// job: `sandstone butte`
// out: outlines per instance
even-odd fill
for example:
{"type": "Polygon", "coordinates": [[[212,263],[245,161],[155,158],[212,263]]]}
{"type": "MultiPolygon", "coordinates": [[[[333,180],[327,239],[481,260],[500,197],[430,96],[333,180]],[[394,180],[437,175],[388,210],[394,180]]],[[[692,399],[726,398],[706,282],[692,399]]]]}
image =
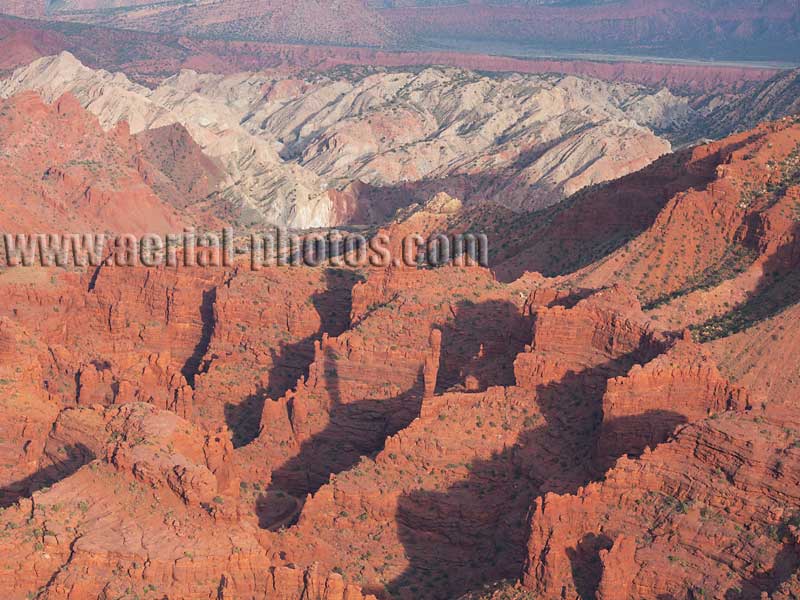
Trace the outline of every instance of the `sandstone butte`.
{"type": "MultiPolygon", "coordinates": [[[[797,353],[790,350],[796,319],[796,216],[800,123],[786,118],[718,142],[670,154],[639,173],[581,193],[566,205],[526,216],[492,257],[494,269],[469,267],[363,269],[195,268],[6,269],[0,273],[0,457],[0,577],[8,598],[162,597],[327,600],[455,598],[504,580],[513,582],[486,597],[585,598],[791,598],[800,593],[798,418],[797,353]]],[[[6,132],[39,173],[62,162],[99,185],[112,176],[136,190],[151,219],[175,215],[136,166],[149,147],[120,127],[104,134],[73,102],[48,106],[29,94],[4,103],[6,132]],[[39,157],[21,142],[68,116],[98,143],[119,144],[103,160],[63,132],[39,157]]],[[[383,229],[395,240],[413,231],[457,231],[482,224],[499,236],[509,214],[478,214],[443,195],[400,215],[383,229]]],[[[35,226],[51,224],[60,197],[42,181],[18,211],[35,226]]],[[[114,216],[117,205],[73,196],[75,218],[88,225],[114,216]]],[[[185,182],[162,155],[151,167],[175,185],[185,182]]]]}

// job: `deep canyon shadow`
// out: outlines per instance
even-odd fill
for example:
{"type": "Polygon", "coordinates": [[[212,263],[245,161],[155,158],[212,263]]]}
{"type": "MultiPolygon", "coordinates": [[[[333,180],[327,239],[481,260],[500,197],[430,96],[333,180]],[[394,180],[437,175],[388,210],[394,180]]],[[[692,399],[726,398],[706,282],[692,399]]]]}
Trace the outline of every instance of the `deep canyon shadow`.
{"type": "MultiPolygon", "coordinates": [[[[575,493],[578,488],[603,477],[606,464],[599,468],[596,453],[602,426],[602,400],[609,378],[626,374],[634,363],[651,359],[646,349],[578,372],[570,372],[561,379],[530,392],[530,402],[544,418],[544,423],[524,430],[515,445],[498,453],[489,460],[477,460],[468,464],[469,476],[444,491],[418,490],[400,497],[396,517],[402,542],[410,564],[406,571],[387,586],[391,593],[435,600],[458,597],[487,583],[518,577],[524,565],[529,531],[529,512],[536,498],[550,492],[561,494],[575,493]]],[[[592,598],[600,577],[590,571],[600,549],[587,543],[575,549],[573,569],[582,570],[588,564],[590,573],[580,578],[585,598],[592,598]]],[[[656,414],[628,418],[626,425],[636,430],[643,428],[656,414]]],[[[657,418],[677,423],[685,421],[680,415],[659,413],[657,418]]],[[[644,448],[634,443],[623,454],[640,454],[644,448]]]]}
{"type": "MultiPolygon", "coordinates": [[[[329,481],[330,475],[344,471],[356,465],[363,456],[373,456],[384,448],[386,439],[409,426],[420,414],[424,383],[423,366],[419,365],[415,381],[409,389],[394,397],[386,399],[371,399],[348,403],[342,401],[336,356],[328,352],[325,357],[324,371],[330,403],[330,422],[324,429],[303,444],[298,454],[274,471],[270,492],[285,490],[298,497],[315,492],[329,481]]],[[[465,374],[473,374],[483,387],[513,382],[513,360],[530,340],[530,318],[522,316],[520,309],[510,302],[489,302],[478,304],[463,301],[458,303],[454,319],[440,327],[443,332],[440,379],[444,376],[444,386],[462,381],[465,374]],[[511,336],[503,332],[514,332],[511,336]],[[485,351],[481,356],[481,346],[485,351]]]]}
{"type": "Polygon", "coordinates": [[[322,339],[324,333],[334,337],[340,335],[349,328],[353,288],[361,279],[360,275],[342,270],[327,269],[325,273],[326,282],[325,290],[313,295],[310,300],[319,315],[321,323],[317,332],[295,343],[283,344],[277,349],[272,350],[272,364],[267,385],[237,404],[228,404],[225,408],[226,423],[233,433],[234,446],[238,448],[247,445],[258,436],[264,404],[269,399],[279,399],[295,386],[298,380],[308,376],[308,370],[314,359],[314,342],[322,339]]]}

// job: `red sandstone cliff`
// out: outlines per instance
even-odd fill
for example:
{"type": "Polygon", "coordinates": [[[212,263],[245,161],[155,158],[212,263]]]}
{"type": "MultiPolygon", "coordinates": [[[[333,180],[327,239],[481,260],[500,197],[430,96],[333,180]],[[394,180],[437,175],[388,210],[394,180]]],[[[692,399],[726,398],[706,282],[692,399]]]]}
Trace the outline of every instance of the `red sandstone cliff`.
{"type": "Polygon", "coordinates": [[[796,451],[784,432],[797,426],[784,414],[773,418],[733,413],[683,429],[675,441],[646,454],[639,460],[622,459],[602,483],[590,485],[573,496],[549,496],[538,500],[534,509],[524,585],[542,598],[571,598],[607,589],[605,581],[614,580],[630,591],[622,596],[653,598],[705,590],[750,595],[778,587],[797,566],[797,550],[790,528],[797,506],[796,451]],[[629,547],[622,572],[611,559],[622,537],[636,542],[633,556],[629,547]]]}
{"type": "MultiPolygon", "coordinates": [[[[671,156],[646,171],[581,196],[516,240],[537,234],[554,250],[572,222],[577,233],[561,250],[567,263],[584,268],[554,280],[532,273],[504,285],[482,268],[300,269],[195,268],[7,269],[0,274],[0,390],[2,394],[0,573],[10,598],[115,596],[129,593],[187,598],[268,596],[290,600],[361,600],[366,597],[450,598],[499,580],[522,578],[520,597],[660,598],[713,590],[747,597],[766,591],[781,599],[797,590],[798,424],[793,338],[797,296],[792,274],[797,258],[794,229],[796,124],[786,120],[724,141],[671,156]],[[756,251],[763,280],[717,268],[728,244],[742,244],[756,251]],[[705,346],[684,334],[683,324],[700,324],[699,333],[717,331],[710,311],[736,319],[737,333],[705,346]],[[592,230],[610,238],[635,231],[638,237],[625,249],[592,246],[592,230]],[[718,273],[708,288],[682,292],[698,274],[718,273]],[[708,316],[681,306],[707,299],[708,316]],[[660,306],[639,304],[679,292],[660,306]],[[623,201],[632,187],[640,204],[623,201]],[[576,206],[595,206],[578,217],[576,206]],[[640,262],[629,250],[643,248],[640,262]]],[[[5,123],[14,142],[61,121],[57,106],[27,96],[5,123]]],[[[450,227],[468,212],[454,204],[452,211],[420,207],[385,228],[391,238],[450,227]]],[[[167,157],[157,170],[187,189],[197,179],[167,157]]],[[[103,163],[80,174],[102,183],[119,166],[103,163]]],[[[97,124],[75,109],[69,118],[94,136],[97,124]]],[[[49,196],[33,195],[27,210],[38,219],[49,196]]],[[[138,147],[124,130],[116,130],[121,150],[138,147]]],[[[40,158],[30,148],[25,155],[38,168],[53,157],[40,158]]]]}

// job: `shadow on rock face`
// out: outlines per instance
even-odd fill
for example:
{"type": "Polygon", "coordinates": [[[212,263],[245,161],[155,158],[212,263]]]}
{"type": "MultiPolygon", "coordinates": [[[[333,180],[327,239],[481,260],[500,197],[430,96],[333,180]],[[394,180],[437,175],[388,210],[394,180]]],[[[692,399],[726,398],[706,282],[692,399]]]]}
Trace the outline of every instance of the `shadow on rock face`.
{"type": "Polygon", "coordinates": [[[0,489],[0,508],[6,508],[12,505],[22,498],[29,497],[38,491],[68,477],[76,472],[83,466],[95,459],[94,453],[83,444],[77,444],[63,448],[63,458],[19,481],[14,482],[0,489]]]}
{"type": "MultiPolygon", "coordinates": [[[[519,577],[527,558],[526,547],[530,529],[529,512],[536,498],[547,493],[570,494],[589,483],[603,478],[606,468],[622,455],[642,453],[644,446],[639,440],[661,442],[673,432],[668,428],[686,421],[681,415],[662,411],[614,421],[614,430],[620,434],[617,455],[603,457],[603,469],[598,470],[597,449],[603,426],[602,403],[609,379],[627,374],[632,366],[643,359],[642,352],[635,351],[580,371],[570,371],[559,380],[540,386],[530,393],[530,403],[536,405],[546,424],[521,431],[516,444],[497,453],[489,460],[476,460],[468,465],[469,476],[444,491],[418,490],[400,497],[396,514],[401,539],[410,564],[403,574],[389,584],[390,592],[402,598],[450,599],[499,580],[519,577]],[[655,420],[659,425],[653,435],[637,435],[643,431],[651,432],[648,424],[655,420]]],[[[600,550],[610,548],[612,541],[586,537],[570,556],[574,571],[579,573],[582,597],[592,598],[600,581],[600,550]]]]}
{"type": "Polygon", "coordinates": [[[259,433],[264,405],[267,400],[281,398],[295,385],[300,378],[307,377],[310,366],[314,359],[314,342],[322,339],[323,333],[335,338],[345,332],[349,326],[349,322],[352,302],[352,288],[361,280],[357,274],[329,268],[326,272],[326,290],[311,297],[311,301],[320,317],[321,323],[319,330],[313,335],[291,344],[283,344],[277,349],[272,350],[272,366],[266,387],[260,388],[253,394],[238,404],[228,404],[225,408],[226,423],[233,433],[234,446],[238,448],[246,445],[255,440],[259,433]]]}

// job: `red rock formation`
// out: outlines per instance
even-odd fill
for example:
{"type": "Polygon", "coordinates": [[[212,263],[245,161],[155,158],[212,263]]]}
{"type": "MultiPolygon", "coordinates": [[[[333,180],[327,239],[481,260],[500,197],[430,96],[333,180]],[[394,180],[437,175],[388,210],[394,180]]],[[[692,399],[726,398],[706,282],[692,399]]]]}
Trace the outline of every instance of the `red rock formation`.
{"type": "Polygon", "coordinates": [[[706,351],[690,341],[680,341],[667,352],[644,365],[635,365],[626,376],[609,379],[602,403],[603,421],[596,457],[601,464],[627,454],[638,454],[646,448],[653,448],[667,438],[679,424],[702,419],[709,415],[730,410],[743,410],[750,407],[751,402],[747,391],[732,385],[722,377],[706,351]]]}
{"type": "Polygon", "coordinates": [[[793,404],[798,392],[798,382],[797,373],[800,372],[800,365],[794,349],[794,342],[800,321],[798,314],[800,307],[794,305],[779,314],[757,323],[732,336],[721,338],[711,343],[710,349],[722,372],[733,381],[750,389],[757,401],[781,404],[793,404]]]}
{"type": "Polygon", "coordinates": [[[441,356],[442,333],[438,328],[431,331],[429,343],[430,343],[430,352],[424,363],[423,370],[424,387],[423,396],[423,402],[433,398],[437,385],[438,373],[441,356]]]}
{"type": "Polygon", "coordinates": [[[523,219],[499,211],[486,214],[469,213],[462,216],[462,226],[489,233],[493,267],[501,278],[508,281],[528,271],[567,276],[571,286],[596,288],[622,282],[635,289],[639,298],[660,309],[655,313],[664,324],[679,329],[725,311],[724,302],[739,303],[756,288],[764,270],[784,269],[794,253],[794,224],[790,217],[797,169],[798,124],[789,118],[704,146],[670,155],[640,172],[624,178],[612,185],[578,192],[568,205],[523,219]],[[739,275],[741,279],[726,286],[720,284],[739,275]]]}
{"type": "Polygon", "coordinates": [[[187,506],[214,506],[215,514],[230,514],[235,517],[239,490],[238,480],[232,467],[233,449],[226,433],[219,432],[203,435],[170,412],[159,413],[150,405],[130,404],[113,413],[106,428],[112,432],[112,442],[106,449],[107,461],[118,470],[132,474],[134,478],[152,488],[165,487],[178,495],[187,506]]]}
{"type": "Polygon", "coordinates": [[[470,589],[479,581],[513,576],[520,564],[519,546],[527,534],[521,522],[528,509],[527,496],[536,493],[543,480],[558,469],[560,445],[556,436],[549,438],[534,393],[517,388],[493,388],[477,394],[448,393],[427,402],[422,417],[386,442],[384,450],[373,460],[364,458],[351,470],[334,476],[304,506],[298,525],[278,542],[289,559],[302,564],[313,557],[330,567],[339,566],[348,574],[361,574],[369,590],[387,587],[394,597],[448,598],[470,589]]]}
{"type": "Polygon", "coordinates": [[[527,272],[540,272],[549,276],[567,274],[598,261],[647,229],[669,198],[691,187],[703,187],[713,178],[718,161],[695,157],[686,150],[658,160],[643,170],[623,178],[613,185],[583,190],[574,195],[571,202],[540,214],[535,213],[526,218],[500,210],[491,212],[474,210],[463,216],[463,226],[489,234],[492,267],[502,281],[512,281],[527,272]]]}
{"type": "MultiPolygon", "coordinates": [[[[516,358],[517,386],[470,393],[424,394],[419,418],[387,441],[375,460],[363,459],[347,471],[332,476],[303,506],[297,526],[285,534],[279,545],[291,560],[302,564],[317,558],[327,567],[341,566],[347,574],[361,572],[371,590],[386,586],[400,598],[424,589],[425,597],[447,598],[480,582],[512,576],[520,559],[514,548],[523,532],[517,520],[527,513],[528,503],[519,501],[551,490],[572,491],[595,476],[596,441],[602,434],[602,400],[607,378],[630,368],[631,355],[643,361],[669,347],[671,340],[648,325],[633,297],[621,289],[607,290],[578,303],[571,309],[538,307],[538,303],[568,302],[571,294],[541,289],[525,295],[528,311],[535,311],[532,348],[516,358]],[[529,360],[539,352],[543,362],[529,360]]],[[[607,589],[612,590],[626,575],[619,563],[630,560],[630,545],[608,557],[607,589]]],[[[633,416],[647,423],[650,408],[667,406],[684,414],[683,421],[699,418],[690,407],[674,407],[676,396],[665,396],[662,404],[645,406],[633,416]]],[[[410,279],[414,272],[399,271],[379,281],[377,289],[389,294],[401,277],[410,279]]],[[[680,346],[661,358],[666,363],[681,356],[687,366],[696,355],[680,346]]],[[[290,421],[295,432],[296,411],[275,417],[285,432],[290,421]]],[[[309,438],[304,449],[333,434],[330,426],[309,438]]],[[[403,304],[394,321],[406,319],[417,310],[403,304]]],[[[684,389],[689,393],[707,389],[690,378],[684,389]]],[[[362,329],[380,314],[368,311],[361,323],[362,329]]],[[[672,433],[674,425],[659,432],[661,443],[672,433]]],[[[719,378],[719,394],[732,389],[719,378]]],[[[259,439],[259,452],[269,447],[259,439]]],[[[347,381],[338,370],[336,381],[347,381]]],[[[283,485],[283,475],[272,484],[283,485]]],[[[695,401],[714,403],[702,396],[695,401]]],[[[636,437],[630,426],[625,434],[636,437]]],[[[292,396],[286,402],[296,402],[299,396],[292,396]]],[[[306,408],[298,419],[306,419],[306,408]]]]}
{"type": "Polygon", "coordinates": [[[170,356],[166,355],[151,355],[140,369],[131,368],[128,375],[117,378],[111,369],[98,370],[94,364],[88,364],[78,372],[78,392],[77,401],[78,405],[105,404],[123,404],[135,402],[145,402],[173,412],[185,418],[190,418],[193,414],[193,390],[188,384],[184,375],[170,365],[170,356]]]}
{"type": "Polygon", "coordinates": [[[108,461],[95,460],[67,479],[4,512],[5,529],[0,541],[4,557],[0,564],[6,596],[16,598],[38,589],[48,597],[93,597],[105,594],[157,594],[186,598],[266,595],[287,600],[369,600],[354,586],[345,586],[341,576],[311,567],[304,571],[272,564],[258,540],[256,527],[237,518],[239,485],[229,462],[232,455],[230,441],[212,432],[207,438],[172,413],[159,412],[149,405],[133,404],[99,413],[90,410],[85,421],[102,426],[108,461]]]}
{"type": "Polygon", "coordinates": [[[139,147],[123,124],[108,133],[103,132],[96,118],[84,111],[74,97],[66,95],[52,105],[46,105],[35,93],[23,93],[0,103],[0,135],[5,141],[5,147],[15,151],[6,153],[2,184],[8,208],[15,207],[13,211],[1,213],[0,222],[8,232],[81,233],[91,231],[113,231],[122,233],[141,234],[157,231],[181,231],[184,222],[173,209],[160,200],[147,185],[135,166],[139,147]]]}
{"type": "Polygon", "coordinates": [[[694,149],[692,164],[698,171],[715,168],[714,179],[702,187],[691,188],[674,196],[665,204],[646,231],[605,258],[572,275],[570,279],[583,286],[592,287],[615,281],[620,277],[637,290],[639,297],[654,304],[668,303],[658,314],[659,318],[677,328],[704,321],[718,312],[727,312],[722,301],[739,302],[758,285],[758,271],[777,270],[794,254],[794,225],[786,208],[793,203],[790,180],[794,177],[793,156],[800,142],[800,127],[792,118],[765,124],[754,131],[694,149]],[[738,277],[733,288],[714,290],[716,282],[738,277]]]}
{"type": "Polygon", "coordinates": [[[665,349],[667,341],[645,318],[634,296],[625,288],[618,287],[598,292],[569,309],[559,306],[538,308],[534,316],[534,337],[528,351],[519,355],[515,363],[517,384],[531,389],[562,380],[570,373],[593,371],[602,379],[629,362],[646,362],[665,349]]]}
{"type": "Polygon", "coordinates": [[[635,560],[636,545],[635,540],[620,536],[615,541],[613,547],[609,550],[601,550],[599,555],[602,566],[602,577],[596,594],[597,600],[626,600],[630,597],[634,575],[638,570],[638,566],[635,560]]]}
{"type": "Polygon", "coordinates": [[[356,281],[356,275],[349,271],[296,268],[273,268],[252,272],[243,267],[218,289],[213,306],[213,327],[202,362],[203,366],[195,382],[195,417],[206,424],[226,424],[234,430],[237,445],[248,443],[258,435],[265,400],[280,398],[304,376],[314,358],[314,344],[326,333],[337,335],[345,330],[349,323],[349,309],[351,290],[356,281]]]}
{"type": "Polygon", "coordinates": [[[674,442],[663,445],[636,461],[622,459],[604,481],[579,490],[577,496],[549,496],[538,500],[531,519],[532,527],[524,584],[541,598],[572,598],[606,590],[603,567],[615,564],[616,549],[604,554],[620,536],[635,542],[635,563],[631,563],[630,547],[624,551],[627,568],[608,577],[623,585],[630,585],[630,597],[652,598],[708,590],[749,595],[777,587],[782,580],[790,576],[797,557],[785,556],[788,528],[797,510],[797,453],[783,429],[794,431],[798,423],[785,413],[774,418],[737,413],[729,414],[684,428],[674,442]]]}
{"type": "Polygon", "coordinates": [[[184,127],[178,124],[168,126],[143,131],[136,135],[136,140],[141,146],[142,159],[136,164],[143,178],[162,200],[181,210],[189,209],[191,215],[199,213],[198,224],[203,230],[219,230],[226,224],[221,220],[215,223],[207,214],[213,212],[213,208],[200,205],[215,193],[224,177],[222,166],[204,154],[200,148],[184,127]]]}
{"type": "Polygon", "coordinates": [[[56,419],[60,407],[58,401],[50,396],[42,387],[42,369],[36,358],[38,342],[9,319],[3,318],[0,322],[0,405],[2,409],[0,419],[0,507],[4,507],[30,492],[38,483],[36,475],[41,467],[40,460],[49,430],[56,419]]]}
{"type": "MultiPolygon", "coordinates": [[[[628,235],[639,227],[639,241],[699,239],[702,224],[721,218],[721,232],[707,236],[712,255],[718,239],[746,242],[785,274],[755,287],[754,304],[780,297],[769,313],[745,311],[744,330],[726,343],[704,348],[640,307],[636,295],[604,260],[557,281],[533,273],[505,286],[483,268],[304,269],[177,268],[11,269],[0,272],[0,427],[0,502],[8,506],[0,522],[0,575],[7,597],[90,597],[155,594],[180,598],[269,596],[289,600],[364,600],[366,594],[404,598],[451,598],[497,580],[522,577],[528,592],[543,598],[656,598],[712,590],[750,596],[765,589],[781,598],[796,590],[800,420],[793,400],[794,376],[767,361],[792,367],[793,302],[791,273],[798,255],[789,211],[797,199],[789,179],[797,125],[785,122],[662,161],[645,173],[585,194],[523,235],[562,236],[580,204],[595,198],[596,231],[628,235]],[[600,206],[613,207],[631,182],[641,189],[639,213],[601,215],[600,206]],[[737,208],[748,185],[763,185],[747,207],[737,208]],[[764,375],[758,393],[737,387],[764,375]],[[708,188],[676,196],[676,189],[693,185],[708,188]],[[675,182],[667,176],[682,164],[687,172],[675,182]],[[725,380],[742,365],[741,382],[725,380]]],[[[452,228],[468,212],[445,196],[402,215],[384,229],[393,244],[410,233],[452,228]]],[[[675,244],[647,250],[648,265],[676,264],[664,289],[637,288],[648,299],[689,280],[714,260],[675,244]]],[[[584,219],[564,251],[568,261],[589,261],[591,223],[584,219]]],[[[59,120],[59,109],[33,99],[14,119],[59,120]]],[[[646,268],[620,259],[642,283],[651,280],[646,268]]],[[[682,321],[695,319],[667,303],[662,313],[682,321]]],[[[36,215],[48,197],[38,196],[29,213],[36,215]]],[[[122,130],[119,143],[137,147],[122,130]]]]}
{"type": "Polygon", "coordinates": [[[442,268],[431,272],[414,269],[373,270],[366,282],[353,288],[352,329],[337,338],[326,336],[318,343],[306,379],[299,381],[297,387],[278,402],[266,402],[259,439],[245,450],[249,464],[269,463],[273,482],[281,489],[304,495],[326,482],[330,474],[348,468],[362,455],[379,449],[387,435],[399,430],[418,416],[424,390],[424,370],[431,351],[424,342],[434,327],[442,330],[442,349],[437,382],[440,390],[465,382],[465,368],[480,351],[481,343],[485,348],[480,386],[513,381],[512,358],[524,344],[527,319],[520,312],[521,297],[512,297],[494,284],[488,272],[481,269],[442,268]],[[438,300],[443,289],[448,289],[453,300],[446,302],[438,300]]]}
{"type": "Polygon", "coordinates": [[[678,425],[702,419],[712,413],[750,408],[752,401],[747,391],[732,385],[720,374],[707,352],[689,340],[678,340],[657,330],[645,317],[631,293],[623,288],[615,287],[590,296],[569,309],[562,306],[536,309],[533,342],[515,361],[517,385],[531,389],[557,389],[564,395],[574,395],[601,419],[586,433],[593,436],[599,428],[592,456],[599,473],[604,472],[621,455],[636,455],[668,439],[678,425]]]}

